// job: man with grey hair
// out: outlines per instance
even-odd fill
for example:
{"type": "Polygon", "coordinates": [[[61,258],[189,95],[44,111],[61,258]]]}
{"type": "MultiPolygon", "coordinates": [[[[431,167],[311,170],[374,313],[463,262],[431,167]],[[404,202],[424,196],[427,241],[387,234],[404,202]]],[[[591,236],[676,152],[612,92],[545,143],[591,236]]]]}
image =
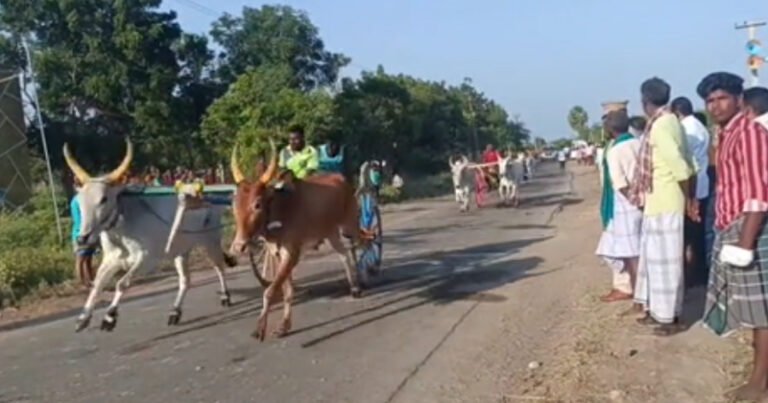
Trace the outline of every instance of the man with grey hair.
{"type": "Polygon", "coordinates": [[[603,118],[603,126],[611,139],[606,148],[604,157],[598,164],[603,173],[603,187],[601,203],[601,220],[604,229],[595,253],[604,259],[613,269],[613,290],[601,298],[604,303],[633,299],[637,265],[640,249],[640,236],[642,217],[642,212],[627,199],[629,187],[633,177],[641,142],[629,132],[629,119],[625,108],[608,112],[603,118]]]}

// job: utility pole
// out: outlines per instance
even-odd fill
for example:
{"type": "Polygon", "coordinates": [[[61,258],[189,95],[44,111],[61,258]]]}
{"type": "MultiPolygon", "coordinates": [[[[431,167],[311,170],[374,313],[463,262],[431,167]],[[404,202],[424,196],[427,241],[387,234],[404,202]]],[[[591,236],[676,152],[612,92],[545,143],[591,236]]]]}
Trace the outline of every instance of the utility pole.
{"type": "MultiPolygon", "coordinates": [[[[765,21],[745,22],[741,24],[735,24],[734,28],[737,30],[741,30],[746,29],[747,31],[749,40],[748,45],[748,50],[751,54],[750,58],[758,55],[750,50],[750,44],[755,43],[760,43],[757,40],[757,28],[767,25],[765,21]]],[[[759,81],[758,76],[758,68],[750,68],[752,74],[751,75],[752,86],[757,86],[759,81]]],[[[759,45],[757,50],[759,53],[759,45]]]]}

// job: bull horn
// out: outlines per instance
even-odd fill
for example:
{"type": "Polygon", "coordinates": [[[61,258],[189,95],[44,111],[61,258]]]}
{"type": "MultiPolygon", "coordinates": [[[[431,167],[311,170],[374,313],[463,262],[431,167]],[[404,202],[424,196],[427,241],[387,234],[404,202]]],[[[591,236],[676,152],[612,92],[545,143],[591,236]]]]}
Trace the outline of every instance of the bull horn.
{"type": "Polygon", "coordinates": [[[261,183],[266,184],[273,180],[277,173],[278,168],[277,153],[276,147],[274,142],[270,137],[269,141],[270,145],[270,149],[271,155],[269,164],[266,170],[259,179],[261,183]]]}
{"type": "Polygon", "coordinates": [[[70,151],[67,143],[65,143],[63,147],[63,155],[66,163],[78,181],[82,184],[84,184],[90,180],[90,176],[81,166],[72,155],[70,151]]]}
{"type": "Polygon", "coordinates": [[[125,155],[122,161],[118,167],[111,172],[105,176],[107,182],[112,183],[116,183],[126,174],[131,163],[133,158],[133,145],[128,137],[125,138],[126,148],[125,155]]]}
{"type": "Polygon", "coordinates": [[[454,161],[453,156],[449,156],[448,162],[449,160],[449,166],[453,166],[454,165],[454,161]]]}
{"type": "Polygon", "coordinates": [[[235,184],[238,184],[246,180],[245,176],[239,167],[237,155],[238,146],[239,145],[235,144],[232,154],[230,164],[230,168],[232,172],[233,179],[235,184]]]}

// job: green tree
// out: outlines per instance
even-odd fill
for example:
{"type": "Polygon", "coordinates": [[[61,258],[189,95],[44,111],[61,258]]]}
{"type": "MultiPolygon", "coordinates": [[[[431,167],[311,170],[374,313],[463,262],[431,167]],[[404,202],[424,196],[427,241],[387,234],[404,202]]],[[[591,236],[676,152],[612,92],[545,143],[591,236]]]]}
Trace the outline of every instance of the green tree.
{"type": "Polygon", "coordinates": [[[551,143],[554,148],[558,150],[560,150],[566,148],[571,147],[572,143],[572,139],[557,139],[551,143]]]}
{"type": "Polygon", "coordinates": [[[569,125],[574,132],[577,137],[584,140],[588,139],[590,131],[588,125],[589,117],[586,111],[583,107],[579,106],[574,106],[569,112],[567,117],[569,125]]]}
{"type": "Polygon", "coordinates": [[[223,48],[223,52],[219,55],[219,75],[224,82],[230,83],[250,68],[266,65],[288,65],[297,79],[296,84],[303,89],[311,89],[332,84],[337,81],[339,70],[349,63],[350,59],[341,54],[327,51],[318,31],[305,12],[282,5],[265,5],[258,9],[245,6],[239,18],[226,13],[214,23],[211,34],[215,42],[223,48]]]}
{"type": "Polygon", "coordinates": [[[179,69],[172,46],[181,36],[175,13],[157,11],[161,0],[146,0],[109,2],[100,0],[1,0],[0,5],[0,23],[8,37],[17,42],[2,46],[4,60],[18,60],[18,38],[24,36],[30,38],[39,86],[38,92],[49,130],[54,162],[60,161],[59,154],[63,141],[77,143],[78,153],[90,165],[102,166],[113,163],[122,149],[122,142],[113,138],[130,134],[138,145],[138,160],[147,161],[168,150],[157,139],[172,135],[172,100],[179,69]]]}
{"type": "MultiPolygon", "coordinates": [[[[414,134],[413,117],[407,114],[412,102],[412,97],[407,88],[394,77],[388,75],[380,68],[376,73],[364,72],[358,81],[348,79],[342,80],[342,89],[335,99],[335,108],[341,123],[341,135],[350,150],[349,155],[354,155],[358,158],[382,158],[393,159],[395,155],[395,148],[413,151],[410,147],[414,134]]],[[[355,165],[361,161],[354,161],[355,165]]]]}
{"type": "Polygon", "coordinates": [[[325,138],[336,129],[333,100],[327,92],[315,91],[308,93],[301,91],[295,87],[295,78],[289,66],[264,66],[253,70],[240,76],[227,93],[212,104],[203,122],[201,135],[206,147],[213,151],[219,161],[227,160],[236,141],[241,146],[243,159],[249,161],[267,149],[268,138],[273,138],[278,144],[284,142],[289,128],[296,125],[304,127],[308,143],[314,143],[325,138]]]}
{"type": "Polygon", "coordinates": [[[536,149],[542,149],[547,146],[547,141],[543,138],[539,137],[535,137],[534,140],[534,145],[536,149]]]}
{"type": "MultiPolygon", "coordinates": [[[[175,45],[174,49],[180,68],[175,94],[172,106],[172,113],[175,136],[168,138],[169,146],[173,149],[182,149],[186,151],[188,164],[199,166],[210,166],[218,160],[217,154],[208,148],[200,130],[201,123],[210,105],[226,91],[226,86],[213,77],[212,62],[214,58],[214,52],[208,48],[207,37],[185,33],[175,45]]],[[[172,161],[163,161],[165,165],[172,165],[172,161]]]]}
{"type": "Polygon", "coordinates": [[[604,137],[603,129],[602,125],[598,123],[595,123],[590,126],[589,131],[589,135],[587,141],[594,144],[603,144],[606,140],[605,135],[604,137]]]}

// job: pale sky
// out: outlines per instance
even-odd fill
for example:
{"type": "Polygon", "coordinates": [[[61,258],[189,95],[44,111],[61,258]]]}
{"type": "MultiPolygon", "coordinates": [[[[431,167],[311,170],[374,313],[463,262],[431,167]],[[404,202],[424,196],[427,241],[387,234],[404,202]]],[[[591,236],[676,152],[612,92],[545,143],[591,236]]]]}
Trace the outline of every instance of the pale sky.
{"type": "MultiPolygon", "coordinates": [[[[565,116],[573,105],[586,107],[592,121],[599,119],[601,101],[629,99],[631,112],[639,113],[639,86],[643,80],[655,75],[667,80],[672,86],[674,96],[688,96],[698,108],[703,105],[694,90],[702,76],[714,71],[725,70],[746,76],[746,30],[736,31],[733,24],[768,17],[768,2],[756,0],[613,1],[607,0],[474,0],[293,0],[280,2],[307,11],[329,50],[341,52],[353,59],[342,75],[357,76],[362,69],[372,70],[381,63],[388,72],[410,74],[422,78],[458,84],[465,77],[471,77],[476,87],[505,107],[511,116],[519,115],[536,136],[553,139],[572,135],[565,116]]],[[[207,33],[216,15],[224,12],[239,15],[243,6],[259,7],[263,1],[219,0],[164,0],[163,8],[176,10],[183,29],[197,33],[207,33]]],[[[758,31],[758,38],[768,39],[768,26],[758,31]]]]}

